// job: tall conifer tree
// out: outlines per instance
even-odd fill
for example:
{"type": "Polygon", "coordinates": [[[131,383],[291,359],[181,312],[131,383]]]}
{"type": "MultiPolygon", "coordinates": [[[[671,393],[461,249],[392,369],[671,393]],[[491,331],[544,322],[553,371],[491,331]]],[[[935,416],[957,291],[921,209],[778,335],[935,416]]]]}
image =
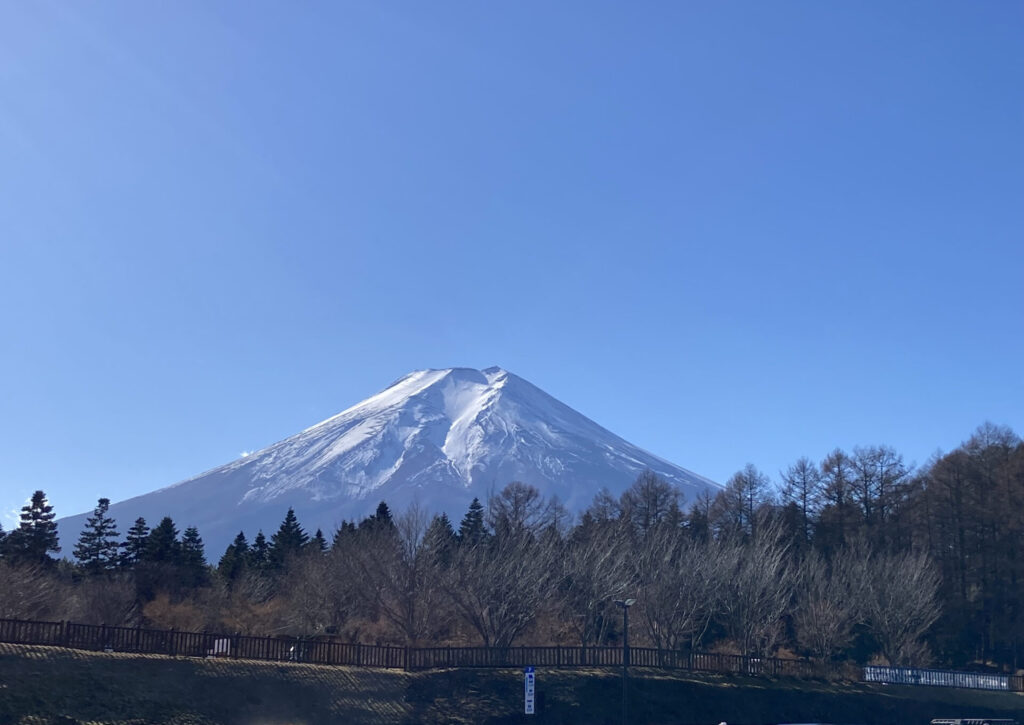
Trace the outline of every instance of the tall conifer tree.
{"type": "Polygon", "coordinates": [[[229,582],[235,581],[247,566],[251,555],[250,548],[243,531],[240,531],[232,543],[228,546],[220,560],[217,567],[218,572],[222,578],[229,582]]]}
{"type": "Polygon", "coordinates": [[[332,544],[332,548],[342,546],[346,541],[350,541],[352,536],[356,533],[357,529],[355,523],[343,520],[333,535],[332,544]]]}
{"type": "Polygon", "coordinates": [[[361,521],[358,528],[363,531],[368,530],[375,530],[393,528],[394,524],[393,518],[389,508],[385,502],[381,501],[373,514],[367,517],[361,521]]]}
{"type": "Polygon", "coordinates": [[[436,563],[443,564],[449,564],[453,550],[458,541],[458,537],[452,526],[448,515],[444,513],[433,517],[424,535],[423,542],[423,548],[436,563]]]}
{"type": "Polygon", "coordinates": [[[287,560],[302,550],[302,549],[310,539],[299,523],[293,509],[289,508],[285,517],[278,531],[272,536],[270,550],[270,562],[275,567],[282,567],[287,560]]]}
{"type": "Polygon", "coordinates": [[[60,552],[55,515],[42,490],[38,490],[33,493],[30,503],[22,508],[19,528],[8,536],[7,547],[11,557],[24,561],[38,563],[45,563],[49,561],[48,554],[60,552]]]}
{"type": "Polygon", "coordinates": [[[207,573],[204,546],[203,542],[196,527],[188,527],[183,534],[180,545],[180,562],[182,569],[182,578],[185,583],[193,587],[204,586],[207,582],[207,573]]]}
{"type": "Polygon", "coordinates": [[[150,530],[144,518],[139,517],[128,531],[124,542],[120,545],[123,550],[120,559],[121,566],[125,568],[132,568],[144,558],[150,530]]]}
{"type": "Polygon", "coordinates": [[[393,518],[389,508],[385,501],[381,501],[378,505],[373,518],[377,524],[388,526],[393,526],[393,518]]]}
{"type": "Polygon", "coordinates": [[[316,551],[323,553],[328,550],[328,545],[320,528],[318,528],[313,537],[309,543],[309,547],[316,551]]]}
{"type": "Polygon", "coordinates": [[[174,523],[170,517],[164,517],[161,521],[150,533],[147,540],[143,559],[148,562],[176,564],[180,562],[180,543],[178,539],[178,532],[174,523]]]}
{"type": "Polygon", "coordinates": [[[460,543],[472,545],[480,543],[486,536],[486,531],[484,523],[484,509],[478,498],[474,497],[465,516],[460,523],[459,536],[460,543]]]}
{"type": "Polygon", "coordinates": [[[267,568],[270,563],[270,548],[263,532],[259,530],[257,535],[249,552],[249,565],[254,569],[259,571],[267,568]]]}
{"type": "Polygon", "coordinates": [[[110,503],[108,498],[100,498],[92,516],[88,518],[73,552],[74,556],[85,571],[91,574],[112,570],[118,563],[119,537],[114,519],[107,515],[110,503]]]}

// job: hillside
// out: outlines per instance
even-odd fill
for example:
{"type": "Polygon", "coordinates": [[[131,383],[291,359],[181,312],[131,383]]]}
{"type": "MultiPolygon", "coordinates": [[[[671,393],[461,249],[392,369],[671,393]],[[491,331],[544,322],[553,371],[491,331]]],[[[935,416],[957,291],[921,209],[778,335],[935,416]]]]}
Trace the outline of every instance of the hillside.
{"type": "MultiPolygon", "coordinates": [[[[339,723],[377,725],[428,723],[508,725],[519,722],[580,724],[618,723],[621,715],[620,673],[606,670],[541,670],[537,676],[540,712],[532,719],[522,715],[522,674],[515,671],[459,670],[415,673],[281,663],[188,659],[86,652],[30,646],[0,645],[0,723],[24,725],[47,723],[121,725],[168,723],[195,725],[265,725],[339,723]]],[[[733,725],[820,721],[910,725],[927,723],[932,717],[993,716],[1024,718],[1024,695],[927,688],[850,685],[672,674],[636,669],[630,682],[631,723],[712,725],[724,720],[733,725]]]]}

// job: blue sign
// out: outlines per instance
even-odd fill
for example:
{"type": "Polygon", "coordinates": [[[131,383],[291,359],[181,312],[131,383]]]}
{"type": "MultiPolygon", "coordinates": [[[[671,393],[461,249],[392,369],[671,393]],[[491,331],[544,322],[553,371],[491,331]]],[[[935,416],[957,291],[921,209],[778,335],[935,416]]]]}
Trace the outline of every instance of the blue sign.
{"type": "Polygon", "coordinates": [[[535,668],[531,666],[524,668],[524,683],[525,689],[524,696],[524,708],[525,714],[535,714],[535,668]]]}

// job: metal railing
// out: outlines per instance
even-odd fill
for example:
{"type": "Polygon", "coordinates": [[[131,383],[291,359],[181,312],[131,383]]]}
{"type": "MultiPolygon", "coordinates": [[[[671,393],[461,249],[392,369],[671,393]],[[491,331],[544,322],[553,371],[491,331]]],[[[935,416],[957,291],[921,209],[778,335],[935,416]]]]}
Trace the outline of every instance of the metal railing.
{"type": "Polygon", "coordinates": [[[874,666],[865,666],[863,678],[865,682],[876,682],[889,684],[920,685],[973,689],[1012,691],[1020,692],[1024,690],[1024,677],[1017,675],[993,674],[928,669],[874,666]]]}

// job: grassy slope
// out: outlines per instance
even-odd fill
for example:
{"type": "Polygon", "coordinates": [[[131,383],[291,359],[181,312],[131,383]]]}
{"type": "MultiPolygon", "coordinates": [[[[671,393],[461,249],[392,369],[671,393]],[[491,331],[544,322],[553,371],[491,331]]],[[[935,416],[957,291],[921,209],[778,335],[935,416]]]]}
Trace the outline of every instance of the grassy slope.
{"type": "MultiPolygon", "coordinates": [[[[301,665],[93,653],[38,647],[0,645],[0,723],[98,723],[124,725],[143,723],[258,725],[341,723],[361,724],[452,723],[503,725],[522,722],[588,724],[619,723],[622,684],[618,673],[606,671],[541,670],[537,676],[542,712],[532,719],[522,715],[522,674],[514,671],[458,670],[409,674],[400,672],[301,665]]],[[[630,683],[631,721],[636,723],[713,725],[723,720],[735,725],[812,721],[925,724],[933,717],[980,716],[1024,717],[1024,695],[942,689],[780,682],[760,679],[666,675],[637,669],[630,683]]]]}

